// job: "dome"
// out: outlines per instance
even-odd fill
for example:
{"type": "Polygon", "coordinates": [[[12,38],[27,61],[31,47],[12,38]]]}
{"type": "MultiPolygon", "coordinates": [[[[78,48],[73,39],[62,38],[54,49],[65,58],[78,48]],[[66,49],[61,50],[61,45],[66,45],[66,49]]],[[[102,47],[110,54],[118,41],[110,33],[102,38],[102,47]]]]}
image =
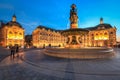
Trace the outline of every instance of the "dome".
{"type": "Polygon", "coordinates": [[[23,27],[19,24],[21,23],[11,21],[9,22],[5,25],[10,26],[17,26],[21,28],[23,27]]]}
{"type": "Polygon", "coordinates": [[[40,25],[35,29],[44,29],[54,31],[56,32],[60,30],[58,30],[54,29],[46,26],[40,25]]]}
{"type": "Polygon", "coordinates": [[[105,29],[110,28],[111,28],[113,27],[109,24],[100,24],[96,26],[97,28],[100,27],[104,27],[105,29]]]}

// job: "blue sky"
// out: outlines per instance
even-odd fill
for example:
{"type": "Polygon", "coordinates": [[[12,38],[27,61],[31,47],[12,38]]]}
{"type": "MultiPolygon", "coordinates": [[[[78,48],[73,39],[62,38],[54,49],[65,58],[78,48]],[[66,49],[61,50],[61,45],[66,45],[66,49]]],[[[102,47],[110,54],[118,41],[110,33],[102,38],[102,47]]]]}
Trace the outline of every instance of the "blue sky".
{"type": "Polygon", "coordinates": [[[71,4],[75,3],[77,7],[78,11],[79,22],[79,28],[82,28],[94,26],[100,23],[99,22],[100,17],[103,17],[104,19],[104,23],[109,23],[113,26],[116,26],[117,28],[117,39],[118,37],[120,42],[120,4],[120,0],[0,0],[0,20],[9,21],[11,21],[12,15],[15,13],[17,17],[17,21],[25,28],[25,33],[27,34],[31,34],[34,29],[39,25],[42,25],[50,27],[56,29],[68,29],[69,27],[69,16],[70,8],[71,4]]]}

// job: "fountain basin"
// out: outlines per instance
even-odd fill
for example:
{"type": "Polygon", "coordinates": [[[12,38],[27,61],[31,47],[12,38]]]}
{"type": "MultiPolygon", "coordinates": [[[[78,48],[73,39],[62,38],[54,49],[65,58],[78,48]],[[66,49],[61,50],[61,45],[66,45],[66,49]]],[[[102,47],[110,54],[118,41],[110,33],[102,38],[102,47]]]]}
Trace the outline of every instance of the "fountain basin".
{"type": "Polygon", "coordinates": [[[64,48],[47,48],[42,52],[45,54],[49,56],[63,58],[78,59],[94,59],[107,58],[111,58],[115,56],[115,53],[112,48],[98,47],[91,47],[93,48],[89,47],[91,48],[80,48],[76,49],[64,48]]]}

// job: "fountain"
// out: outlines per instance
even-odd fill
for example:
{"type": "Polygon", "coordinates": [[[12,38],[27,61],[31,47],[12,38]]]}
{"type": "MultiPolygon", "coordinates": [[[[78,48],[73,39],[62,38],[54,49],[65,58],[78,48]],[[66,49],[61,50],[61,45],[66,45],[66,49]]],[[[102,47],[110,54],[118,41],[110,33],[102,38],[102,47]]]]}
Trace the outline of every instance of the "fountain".
{"type": "Polygon", "coordinates": [[[78,19],[76,5],[74,4],[72,4],[70,12],[70,29],[69,29],[62,31],[62,35],[66,37],[67,37],[67,39],[66,46],[63,48],[47,48],[42,52],[45,54],[49,56],[57,57],[62,58],[80,59],[89,59],[104,58],[110,58],[114,56],[115,54],[112,48],[102,47],[86,47],[86,37],[87,39],[86,35],[87,35],[89,31],[85,29],[79,28],[78,27],[78,19]]]}

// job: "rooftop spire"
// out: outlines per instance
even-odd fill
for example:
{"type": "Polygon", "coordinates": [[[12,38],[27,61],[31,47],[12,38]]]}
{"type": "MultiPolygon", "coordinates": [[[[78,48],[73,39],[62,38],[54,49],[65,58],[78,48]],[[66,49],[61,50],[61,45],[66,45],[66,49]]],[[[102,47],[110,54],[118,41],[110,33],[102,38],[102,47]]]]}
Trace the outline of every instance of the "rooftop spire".
{"type": "Polygon", "coordinates": [[[103,24],[103,18],[101,16],[100,20],[100,24],[103,24]]]}
{"type": "Polygon", "coordinates": [[[16,16],[17,15],[13,14],[12,19],[13,22],[16,22],[16,16]]]}

